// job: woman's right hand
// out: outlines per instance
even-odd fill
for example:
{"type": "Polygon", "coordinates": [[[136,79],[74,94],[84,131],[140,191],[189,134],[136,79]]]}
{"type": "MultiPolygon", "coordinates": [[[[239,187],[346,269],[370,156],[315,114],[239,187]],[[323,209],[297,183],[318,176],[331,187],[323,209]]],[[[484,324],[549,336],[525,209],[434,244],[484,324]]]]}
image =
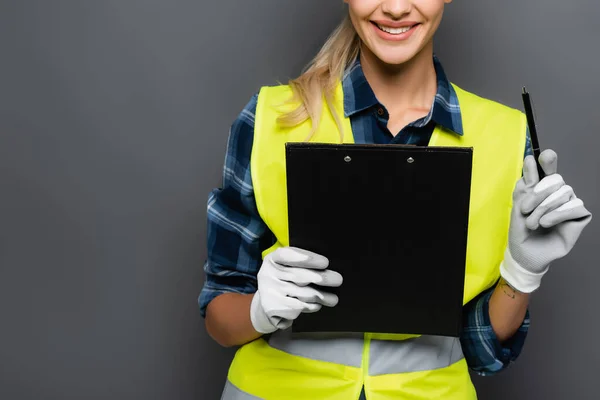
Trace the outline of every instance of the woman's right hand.
{"type": "Polygon", "coordinates": [[[257,276],[258,284],[258,289],[251,302],[250,315],[253,327],[258,332],[264,334],[271,333],[279,329],[285,329],[290,327],[295,319],[302,313],[310,313],[319,311],[323,306],[334,307],[338,302],[338,297],[334,294],[319,290],[308,286],[312,284],[328,287],[338,287],[342,284],[343,278],[338,272],[327,270],[329,263],[328,259],[320,255],[304,250],[292,247],[282,247],[270,253],[265,257],[257,276]]]}

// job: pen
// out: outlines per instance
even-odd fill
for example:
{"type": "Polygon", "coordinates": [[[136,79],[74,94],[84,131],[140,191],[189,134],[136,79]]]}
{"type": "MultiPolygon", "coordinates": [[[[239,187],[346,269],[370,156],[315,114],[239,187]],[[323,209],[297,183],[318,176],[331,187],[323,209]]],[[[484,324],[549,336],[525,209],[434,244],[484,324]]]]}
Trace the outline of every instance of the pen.
{"type": "Polygon", "coordinates": [[[539,162],[540,150],[537,133],[530,96],[525,87],[523,87],[523,91],[522,95],[525,112],[528,126],[533,149],[533,155],[536,161],[538,172],[540,181],[545,175],[545,174],[539,162]]]}

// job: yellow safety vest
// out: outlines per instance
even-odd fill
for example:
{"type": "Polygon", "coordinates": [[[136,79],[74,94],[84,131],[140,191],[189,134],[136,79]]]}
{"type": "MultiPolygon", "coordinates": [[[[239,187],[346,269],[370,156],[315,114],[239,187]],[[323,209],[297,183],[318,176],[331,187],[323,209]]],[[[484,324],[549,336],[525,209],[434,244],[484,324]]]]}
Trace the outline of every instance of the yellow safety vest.
{"type": "MultiPolygon", "coordinates": [[[[363,386],[368,400],[429,400],[433,399],[456,400],[474,400],[476,396],[458,338],[368,333],[351,336],[328,337],[296,334],[287,329],[242,346],[237,352],[230,368],[222,400],[318,400],[322,399],[341,400],[357,399],[363,386]]],[[[482,98],[453,86],[458,96],[464,131],[462,136],[437,126],[429,142],[429,146],[460,146],[473,148],[473,166],[464,300],[465,304],[496,283],[507,242],[513,188],[521,175],[526,135],[526,121],[521,112],[482,98]]],[[[285,158],[285,142],[304,142],[311,129],[310,120],[294,128],[282,129],[276,122],[281,106],[292,94],[289,86],[263,87],[258,98],[251,163],[252,178],[258,210],[262,218],[276,237],[277,243],[262,255],[288,244],[288,229],[285,158]]],[[[340,136],[333,115],[325,105],[319,127],[311,142],[340,143],[340,136]]],[[[342,87],[340,83],[335,94],[334,107],[343,124],[345,144],[354,142],[349,118],[344,118],[342,87]]]]}

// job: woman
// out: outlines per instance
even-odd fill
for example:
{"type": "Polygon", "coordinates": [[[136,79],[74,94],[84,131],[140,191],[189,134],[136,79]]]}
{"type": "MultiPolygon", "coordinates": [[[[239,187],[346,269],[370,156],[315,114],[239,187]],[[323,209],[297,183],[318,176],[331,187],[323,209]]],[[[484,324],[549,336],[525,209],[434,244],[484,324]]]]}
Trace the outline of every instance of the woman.
{"type": "Polygon", "coordinates": [[[521,352],[529,322],[527,309],[529,294],[537,289],[551,262],[567,255],[592,216],[557,172],[557,154],[547,150],[539,158],[547,176],[540,181],[527,137],[527,127],[522,113],[467,92],[450,83],[433,52],[433,36],[439,26],[447,0],[346,0],[349,13],[302,75],[285,86],[266,87],[255,95],[231,127],[222,189],[213,191],[208,203],[209,231],[206,283],[198,301],[210,335],[223,346],[240,346],[230,369],[223,399],[430,399],[461,400],[477,398],[468,371],[489,375],[506,368],[521,352]],[[475,148],[465,289],[464,330],[460,339],[366,333],[359,336],[298,338],[289,332],[295,318],[304,312],[318,312],[323,307],[335,307],[339,298],[308,284],[333,287],[343,285],[343,276],[327,268],[327,257],[288,246],[286,205],[284,142],[305,140],[325,142],[466,146],[475,148]]]}

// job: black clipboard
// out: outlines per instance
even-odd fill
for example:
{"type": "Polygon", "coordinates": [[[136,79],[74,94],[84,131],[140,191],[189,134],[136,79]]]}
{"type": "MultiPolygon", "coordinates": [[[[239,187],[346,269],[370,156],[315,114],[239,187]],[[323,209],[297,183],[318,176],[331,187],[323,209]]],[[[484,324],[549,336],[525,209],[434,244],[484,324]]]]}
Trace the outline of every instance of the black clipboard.
{"type": "Polygon", "coordinates": [[[323,307],[319,312],[301,314],[291,327],[294,332],[360,332],[434,335],[458,337],[461,332],[473,150],[469,148],[392,145],[325,144],[313,143],[287,143],[286,148],[286,164],[290,245],[322,254],[330,260],[329,268],[343,274],[344,282],[339,289],[326,288],[339,296],[340,302],[333,308],[323,307]]]}

